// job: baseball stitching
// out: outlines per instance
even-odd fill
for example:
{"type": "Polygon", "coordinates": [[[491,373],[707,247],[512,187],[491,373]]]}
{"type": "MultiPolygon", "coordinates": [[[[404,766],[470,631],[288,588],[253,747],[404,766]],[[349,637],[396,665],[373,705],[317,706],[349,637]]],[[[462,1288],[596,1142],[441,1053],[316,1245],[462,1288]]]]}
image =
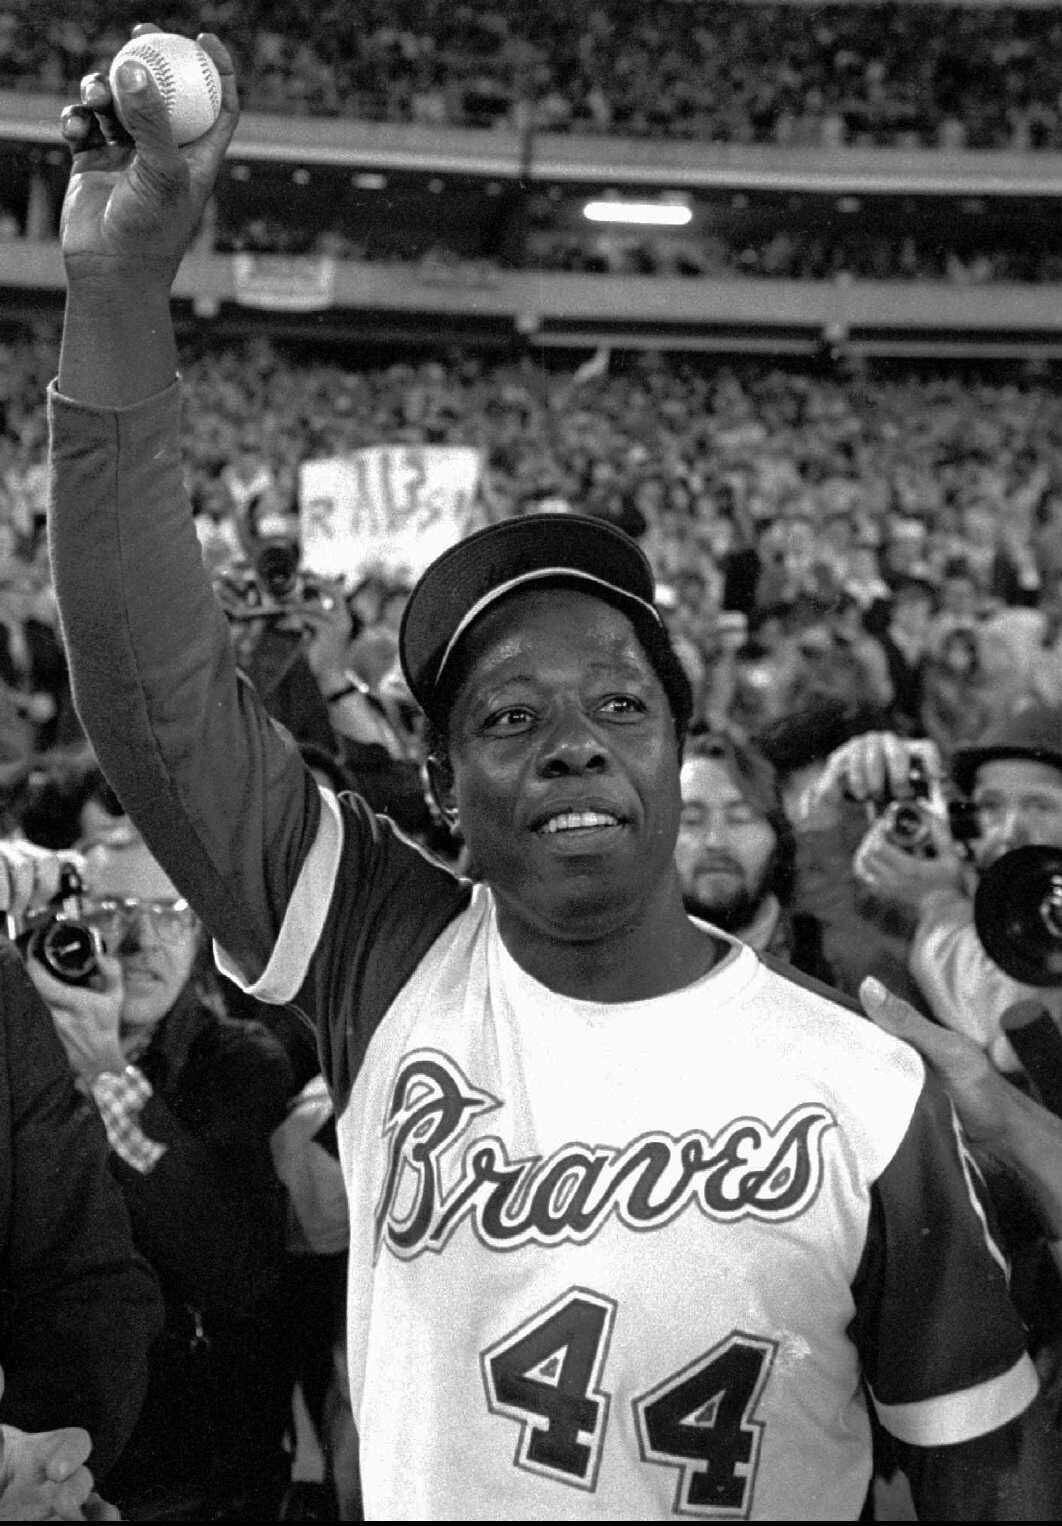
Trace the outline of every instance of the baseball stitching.
{"type": "Polygon", "coordinates": [[[176,83],[174,73],[166,57],[147,42],[137,48],[136,55],[159,72],[154,75],[168,109],[176,98],[176,83]]]}
{"type": "Polygon", "coordinates": [[[206,85],[212,109],[216,112],[220,108],[221,98],[220,87],[216,70],[210,67],[211,61],[203,50],[197,50],[197,60],[206,85]]]}

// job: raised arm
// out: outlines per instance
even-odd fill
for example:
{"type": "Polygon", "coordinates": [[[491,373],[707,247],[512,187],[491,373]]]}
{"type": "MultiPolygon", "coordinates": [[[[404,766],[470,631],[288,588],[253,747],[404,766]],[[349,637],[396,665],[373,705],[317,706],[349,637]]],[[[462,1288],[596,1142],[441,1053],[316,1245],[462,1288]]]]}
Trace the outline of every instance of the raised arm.
{"type": "Polygon", "coordinates": [[[53,568],[78,711],[110,781],[156,855],[195,906],[210,931],[250,979],[266,965],[295,882],[319,831],[321,800],[289,737],[269,720],[251,688],[237,673],[225,620],[206,576],[182,479],[176,351],[169,306],[171,284],[209,197],[239,116],[232,61],[216,37],[199,38],[219,67],[223,90],[221,116],[207,135],[180,149],[174,143],[161,97],[144,69],[127,63],[117,80],[127,132],[119,122],[105,76],[89,75],[82,85],[82,104],[64,112],[63,131],[74,157],[61,221],[68,299],[58,383],[50,398],[52,490],[50,529],[53,568]]]}

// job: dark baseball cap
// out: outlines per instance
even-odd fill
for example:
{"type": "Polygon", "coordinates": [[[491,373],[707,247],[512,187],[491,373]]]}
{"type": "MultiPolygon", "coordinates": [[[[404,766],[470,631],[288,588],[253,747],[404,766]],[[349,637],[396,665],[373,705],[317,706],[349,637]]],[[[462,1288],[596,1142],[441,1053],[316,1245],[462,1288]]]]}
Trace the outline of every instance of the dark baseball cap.
{"type": "Polygon", "coordinates": [[[952,762],[952,777],[959,790],[968,795],[972,789],[977,770],[988,761],[1016,758],[1046,763],[1062,771],[1062,707],[1032,704],[1013,713],[990,728],[981,745],[957,750],[952,762]]]}
{"type": "Polygon", "coordinates": [[[662,619],[654,604],[655,583],[652,569],[643,552],[627,534],[601,519],[571,514],[540,513],[503,521],[473,533],[445,551],[427,568],[413,589],[404,610],[399,635],[400,662],[408,687],[421,707],[428,712],[444,671],[465,632],[496,602],[522,587],[539,582],[573,584],[625,609],[636,623],[649,620],[662,627],[662,619]]]}

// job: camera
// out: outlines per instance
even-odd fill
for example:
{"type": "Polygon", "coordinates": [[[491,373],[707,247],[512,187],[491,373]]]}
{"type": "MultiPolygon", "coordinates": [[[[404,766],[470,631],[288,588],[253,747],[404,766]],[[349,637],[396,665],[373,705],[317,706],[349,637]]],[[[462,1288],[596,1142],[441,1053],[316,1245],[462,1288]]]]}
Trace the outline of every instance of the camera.
{"type": "Polygon", "coordinates": [[[924,762],[920,757],[914,756],[909,761],[908,785],[912,798],[892,801],[885,809],[886,824],[885,835],[888,841],[913,856],[925,858],[935,856],[932,828],[927,804],[931,791],[929,776],[924,762]]]}
{"type": "Polygon", "coordinates": [[[1006,852],[980,876],[974,899],[974,924],[981,943],[991,959],[1010,977],[1026,985],[1037,987],[1062,987],[1062,850],[1050,846],[1027,845],[1006,852]]]}
{"type": "Polygon", "coordinates": [[[254,557],[253,566],[255,578],[266,597],[279,604],[289,603],[298,592],[300,555],[299,545],[293,540],[283,537],[269,537],[258,544],[254,557]]]}
{"type": "Polygon", "coordinates": [[[22,929],[15,932],[14,941],[24,956],[36,959],[56,979],[71,986],[89,986],[99,969],[98,959],[103,950],[98,930],[82,919],[83,886],[77,870],[69,863],[61,867],[58,890],[45,909],[24,916],[22,929]]]}
{"type": "Polygon", "coordinates": [[[334,603],[334,593],[321,578],[301,568],[298,543],[286,537],[270,537],[257,542],[252,562],[233,564],[215,575],[215,590],[229,620],[237,622],[305,615],[331,610],[334,603]]]}

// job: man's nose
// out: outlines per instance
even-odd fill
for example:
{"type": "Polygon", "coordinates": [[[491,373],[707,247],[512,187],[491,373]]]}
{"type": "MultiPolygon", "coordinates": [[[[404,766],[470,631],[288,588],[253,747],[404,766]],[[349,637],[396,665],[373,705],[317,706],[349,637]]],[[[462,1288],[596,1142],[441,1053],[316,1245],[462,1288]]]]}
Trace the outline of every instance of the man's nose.
{"type": "Polygon", "coordinates": [[[142,933],[141,922],[138,917],[126,917],[121,924],[121,931],[117,950],[118,954],[130,954],[138,952],[142,946],[142,933]]]}
{"type": "Polygon", "coordinates": [[[710,809],[705,814],[702,821],[701,838],[707,844],[714,845],[722,842],[726,839],[725,819],[721,811],[710,809]]]}
{"type": "Polygon", "coordinates": [[[543,739],[539,762],[540,772],[547,777],[589,771],[598,771],[606,766],[607,756],[603,744],[579,706],[573,703],[560,705],[543,739]]]}
{"type": "Polygon", "coordinates": [[[118,951],[120,953],[134,953],[153,945],[157,940],[142,912],[137,911],[124,917],[118,951]]]}

